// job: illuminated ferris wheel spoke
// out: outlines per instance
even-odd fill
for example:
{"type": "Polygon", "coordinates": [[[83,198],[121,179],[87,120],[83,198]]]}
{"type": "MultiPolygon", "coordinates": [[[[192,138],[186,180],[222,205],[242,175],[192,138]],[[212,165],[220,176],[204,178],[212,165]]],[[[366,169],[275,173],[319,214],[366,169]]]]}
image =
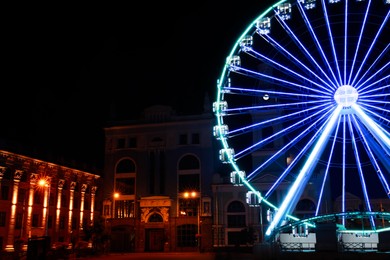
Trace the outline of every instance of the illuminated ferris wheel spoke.
{"type": "Polygon", "coordinates": [[[357,88],[356,86],[356,89],[361,91],[373,86],[377,85],[381,82],[385,81],[386,79],[390,78],[390,75],[388,75],[384,76],[383,78],[381,78],[378,80],[368,85],[364,86],[364,88],[360,88],[360,86],[361,86],[363,85],[359,85],[357,88]]]}
{"type": "MultiPolygon", "coordinates": [[[[324,71],[322,69],[321,71],[326,78],[327,78],[328,82],[327,82],[314,72],[307,66],[295,56],[290,52],[288,51],[271,37],[272,36],[266,35],[260,35],[267,41],[268,41],[275,46],[275,48],[279,51],[281,50],[291,58],[305,70],[310,73],[308,74],[313,76],[318,80],[327,86],[331,89],[336,89],[337,87],[324,71]]],[[[323,88],[322,85],[321,88],[323,88]]]]}
{"type": "Polygon", "coordinates": [[[322,0],[322,5],[324,13],[324,16],[326,23],[327,32],[329,36],[328,38],[330,41],[332,51],[335,65],[336,65],[336,70],[338,74],[338,81],[336,78],[332,69],[330,69],[335,81],[339,83],[339,85],[342,85],[340,69],[339,67],[337,55],[335,48],[331,27],[328,14],[327,8],[325,2],[325,0],[322,0]]]}
{"type": "Polygon", "coordinates": [[[384,94],[379,94],[365,95],[364,98],[368,98],[383,97],[390,96],[390,94],[388,93],[384,94]]]}
{"type": "Polygon", "coordinates": [[[282,219],[291,211],[291,208],[295,207],[296,203],[303,191],[303,189],[306,185],[310,178],[313,168],[315,162],[315,158],[321,155],[324,148],[324,142],[328,139],[330,134],[335,126],[335,123],[340,113],[341,113],[342,107],[338,106],[333,112],[321,134],[305,163],[291,187],[281,205],[275,215],[266,232],[266,235],[270,235],[274,228],[278,227],[281,223],[282,219]]]}
{"type": "MultiPolygon", "coordinates": [[[[342,200],[341,204],[342,208],[342,212],[346,212],[346,139],[346,130],[347,132],[346,125],[346,115],[343,115],[343,122],[342,133],[343,137],[342,142],[342,188],[341,192],[342,194],[342,200]]],[[[345,218],[342,219],[342,224],[345,225],[345,218]]]]}
{"type": "Polygon", "coordinates": [[[377,160],[373,153],[371,148],[370,147],[370,143],[367,139],[366,137],[367,136],[367,131],[363,131],[358,122],[355,116],[353,116],[354,124],[357,129],[358,130],[363,141],[364,142],[362,142],[372,164],[374,169],[377,174],[378,178],[380,181],[383,187],[386,194],[390,197],[390,187],[387,180],[386,179],[383,174],[383,171],[379,165],[377,160]]]}
{"type": "MultiPolygon", "coordinates": [[[[321,45],[315,32],[314,31],[312,26],[301,3],[298,1],[299,10],[301,14],[302,15],[306,25],[309,30],[310,34],[313,39],[313,40],[321,54],[321,56],[324,61],[326,65],[326,66],[331,73],[335,81],[337,82],[337,81],[331,66],[321,45]]],[[[333,84],[335,88],[334,89],[338,88],[328,76],[327,74],[324,74],[327,79],[333,84]]]]}
{"type": "MultiPolygon", "coordinates": [[[[316,194],[309,198],[314,204],[310,213],[319,221],[325,221],[329,210],[341,212],[339,223],[348,229],[350,212],[353,207],[348,197],[350,192],[360,198],[367,212],[377,209],[368,201],[379,194],[390,200],[390,99],[389,24],[389,4],[382,1],[326,0],[299,0],[295,1],[279,0],[253,21],[235,43],[227,58],[217,85],[218,94],[213,106],[217,124],[212,131],[223,147],[218,154],[222,162],[230,165],[233,170],[230,174],[231,180],[235,185],[246,185],[258,198],[258,203],[265,204],[274,210],[272,219],[266,226],[265,239],[272,239],[272,234],[286,229],[290,220],[312,225],[316,224],[296,216],[306,217],[306,213],[300,213],[301,201],[308,199],[306,191],[316,188],[316,194]],[[273,183],[263,184],[264,178],[274,178],[273,183]],[[237,175],[241,181],[235,184],[237,175]],[[358,177],[361,185],[355,185],[358,177]],[[336,203],[329,207],[329,201],[336,203]],[[276,194],[283,194],[282,198],[276,194]]],[[[367,215],[372,230],[379,229],[378,220],[367,215]]]]}
{"type": "MultiPolygon", "coordinates": [[[[250,180],[254,178],[256,173],[257,173],[264,168],[270,163],[274,161],[274,160],[278,158],[278,156],[290,147],[297,143],[304,136],[313,128],[320,122],[324,119],[325,116],[332,112],[332,109],[329,107],[327,108],[319,111],[315,114],[322,114],[322,116],[318,118],[315,122],[302,131],[293,139],[289,142],[283,147],[281,148],[276,152],[267,160],[263,163],[251,173],[247,176],[248,180],[250,180]]],[[[290,126],[289,128],[294,128],[294,126],[290,126]]],[[[287,131],[283,130],[284,133],[287,133],[287,131]]],[[[307,144],[306,147],[308,147],[307,144]]],[[[304,121],[303,119],[302,122],[304,121]]]]}
{"type": "MultiPolygon", "coordinates": [[[[367,211],[372,212],[370,201],[367,190],[366,183],[363,172],[360,160],[360,157],[354,134],[353,127],[351,121],[351,117],[352,116],[348,115],[348,120],[349,128],[353,146],[353,149],[355,156],[356,163],[358,167],[358,173],[362,187],[363,194],[366,207],[367,211]]],[[[375,231],[375,223],[373,218],[371,215],[370,220],[371,226],[375,231]]]]}
{"type": "MultiPolygon", "coordinates": [[[[368,81],[367,79],[364,83],[360,84],[361,81],[365,79],[368,73],[372,73],[373,70],[378,62],[379,61],[383,59],[387,53],[390,47],[390,44],[388,44],[384,49],[378,56],[366,71],[359,79],[355,84],[356,86],[363,85],[368,81]]],[[[388,63],[374,73],[375,75],[385,69],[389,64],[389,61],[388,63]]],[[[372,76],[368,78],[370,79],[374,77],[372,76]]]]}
{"type": "MultiPolygon", "coordinates": [[[[371,110],[370,110],[365,107],[369,107],[378,111],[378,110],[383,112],[390,113],[390,110],[386,109],[382,108],[384,107],[374,106],[367,103],[366,103],[362,105],[361,104],[361,109],[362,109],[368,113],[374,116],[379,120],[379,119],[385,122],[390,123],[390,119],[388,118],[383,117],[383,116],[376,113],[371,110]]],[[[381,129],[383,132],[387,132],[385,129],[381,128],[381,129]]],[[[390,104],[390,102],[387,102],[385,103],[390,104]]],[[[388,132],[387,135],[390,135],[388,132]]]]}
{"type": "Polygon", "coordinates": [[[361,42],[364,30],[366,25],[367,19],[371,5],[371,0],[369,0],[367,5],[366,10],[362,24],[360,32],[358,41],[357,42],[356,48],[352,64],[349,75],[348,81],[347,85],[348,83],[350,86],[351,79],[355,65],[360,46],[361,46],[361,42]]]}
{"type": "Polygon", "coordinates": [[[287,85],[293,87],[299,87],[299,88],[315,92],[321,93],[325,95],[329,95],[329,93],[324,92],[314,88],[307,87],[307,86],[280,78],[269,75],[259,72],[258,72],[248,69],[242,67],[234,66],[230,66],[231,71],[238,74],[246,75],[246,76],[255,78],[260,79],[262,78],[271,82],[273,81],[278,82],[281,84],[287,85]]]}
{"type": "Polygon", "coordinates": [[[332,158],[334,153],[334,148],[337,140],[336,135],[338,133],[340,125],[341,117],[339,117],[338,120],[335,131],[336,134],[334,135],[332,144],[328,159],[321,186],[320,191],[318,198],[318,202],[315,213],[315,216],[318,216],[320,209],[322,205],[322,198],[324,193],[326,182],[328,179],[329,171],[331,163],[332,158]]]}
{"type": "Polygon", "coordinates": [[[344,57],[343,62],[344,60],[343,78],[343,83],[344,85],[347,84],[347,79],[346,81],[347,75],[347,63],[348,57],[347,53],[348,37],[348,0],[345,0],[345,5],[344,24],[344,57]]]}
{"type": "MultiPolygon", "coordinates": [[[[294,98],[303,94],[299,93],[287,92],[279,91],[261,90],[257,89],[253,89],[234,87],[226,87],[225,89],[230,92],[232,93],[243,94],[249,94],[255,96],[259,94],[259,93],[273,95],[282,97],[285,96],[285,98],[294,98]]],[[[324,98],[328,99],[325,101],[329,101],[332,97],[328,95],[329,94],[323,95],[304,94],[308,97],[322,99],[314,102],[324,102],[323,98],[324,98]]],[[[262,107],[266,107],[268,106],[264,106],[262,107]]]]}
{"type": "MultiPolygon", "coordinates": [[[[326,74],[322,67],[321,67],[315,59],[310,53],[299,38],[298,38],[292,30],[278,14],[276,17],[278,21],[287,32],[288,30],[288,34],[295,43],[301,47],[301,50],[303,50],[304,55],[316,65],[317,69],[318,69],[324,74],[326,74]]],[[[332,70],[329,68],[332,75],[335,79],[336,79],[332,70]]]]}
{"type": "Polygon", "coordinates": [[[378,87],[370,89],[370,90],[362,92],[364,91],[360,90],[359,93],[360,93],[359,96],[362,97],[366,97],[366,94],[373,93],[371,92],[376,92],[382,90],[382,91],[387,89],[387,87],[388,89],[390,85],[385,85],[381,86],[379,85],[378,87]]]}
{"type": "MultiPolygon", "coordinates": [[[[264,196],[265,198],[269,197],[272,192],[291,171],[290,171],[293,166],[301,159],[305,152],[309,151],[308,150],[316,139],[316,137],[320,134],[319,130],[316,134],[314,134],[304,147],[301,150],[292,161],[290,164],[281,175],[275,182],[267,192],[264,196]]],[[[258,168],[255,171],[248,175],[248,180],[251,180],[256,177],[256,173],[258,173],[261,169],[266,167],[272,160],[278,157],[280,153],[284,152],[288,148],[292,146],[311,130],[314,126],[322,120],[326,115],[324,115],[318,119],[314,123],[309,126],[286,145],[272,156],[258,168]]]]}
{"type": "MultiPolygon", "coordinates": [[[[235,158],[238,159],[249,152],[252,152],[256,147],[257,149],[263,145],[268,143],[273,140],[277,137],[285,134],[289,132],[289,131],[296,130],[296,127],[303,125],[305,121],[309,121],[311,118],[316,116],[322,113],[326,114],[325,115],[329,113],[329,107],[328,107],[315,113],[308,117],[306,117],[299,121],[268,137],[250,146],[235,154],[235,158]]],[[[324,116],[320,117],[323,118],[324,116]]],[[[305,132],[304,130],[302,133],[305,132]]],[[[250,177],[249,174],[248,177],[250,177]]]]}
{"type": "MultiPolygon", "coordinates": [[[[229,130],[227,134],[228,137],[234,137],[235,135],[245,133],[254,129],[268,124],[273,123],[298,116],[301,114],[309,112],[313,110],[316,110],[326,105],[328,110],[331,106],[331,103],[327,102],[329,103],[322,104],[315,107],[311,107],[307,109],[288,114],[273,118],[269,120],[263,121],[257,123],[246,125],[240,128],[229,130]]],[[[247,110],[247,108],[231,108],[233,109],[228,109],[225,111],[231,115],[235,114],[236,113],[231,113],[231,111],[238,111],[242,112],[242,110],[247,110]]],[[[269,108],[273,108],[278,107],[280,106],[275,106],[269,105],[271,106],[260,106],[250,107],[252,111],[254,109],[269,108]]],[[[292,104],[288,104],[294,106],[302,104],[303,103],[294,103],[292,104]]],[[[281,106],[286,107],[285,103],[281,106]]],[[[317,101],[314,103],[318,103],[317,101]]]]}
{"type": "Polygon", "coordinates": [[[254,51],[251,49],[246,52],[254,57],[261,59],[259,60],[264,60],[269,62],[271,64],[275,65],[276,68],[285,70],[285,74],[290,76],[294,75],[301,79],[311,83],[312,84],[318,87],[325,89],[330,95],[331,91],[320,84],[314,81],[309,79],[285,66],[259,53],[254,51]]]}
{"type": "MultiPolygon", "coordinates": [[[[307,152],[310,148],[312,144],[316,141],[318,136],[320,135],[321,131],[325,126],[327,122],[325,122],[316,133],[312,136],[310,140],[308,140],[306,144],[287,167],[286,169],[270,188],[264,196],[266,198],[268,198],[274,190],[283,180],[290,172],[291,168],[301,159],[305,152],[307,152]]],[[[301,136],[312,130],[312,128],[316,126],[327,114],[331,113],[331,111],[328,111],[328,112],[319,118],[309,126],[290,142],[282,149],[280,149],[280,152],[283,152],[286,148],[295,144],[297,140],[301,139],[301,136]]],[[[260,167],[264,168],[266,164],[270,162],[266,161],[260,167]]],[[[279,155],[277,153],[270,157],[270,159],[271,159],[279,155]]],[[[247,176],[250,180],[253,173],[247,176]]],[[[260,170],[259,168],[256,170],[260,170]]]]}
{"type": "Polygon", "coordinates": [[[390,154],[390,138],[388,134],[388,133],[382,131],[380,127],[376,124],[376,122],[371,119],[360,107],[356,105],[352,105],[352,107],[359,117],[362,122],[375,138],[377,141],[383,148],[387,153],[388,154],[390,154]]]}
{"type": "Polygon", "coordinates": [[[353,82],[352,80],[352,85],[354,84],[358,77],[363,67],[373,48],[376,43],[376,39],[377,40],[389,18],[390,12],[390,11],[388,11],[386,16],[383,20],[383,21],[374,38],[365,56],[362,61],[360,66],[355,76],[353,82]]]}

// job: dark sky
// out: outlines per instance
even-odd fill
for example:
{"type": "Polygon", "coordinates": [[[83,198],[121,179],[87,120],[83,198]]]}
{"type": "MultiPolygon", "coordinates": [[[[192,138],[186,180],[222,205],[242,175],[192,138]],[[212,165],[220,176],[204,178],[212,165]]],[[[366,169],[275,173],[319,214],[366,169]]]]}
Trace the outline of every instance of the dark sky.
{"type": "Polygon", "coordinates": [[[222,71],[224,62],[236,40],[253,20],[275,1],[204,1],[130,1],[126,4],[99,2],[63,4],[20,4],[6,10],[7,16],[3,38],[6,44],[1,57],[5,66],[2,90],[2,113],[1,138],[33,146],[48,153],[74,160],[94,164],[99,167],[103,166],[104,141],[103,128],[110,117],[110,108],[116,107],[116,119],[136,119],[145,107],[157,104],[170,105],[180,114],[196,113],[202,111],[204,94],[208,93],[213,102],[216,92],[216,83],[222,71]]]}

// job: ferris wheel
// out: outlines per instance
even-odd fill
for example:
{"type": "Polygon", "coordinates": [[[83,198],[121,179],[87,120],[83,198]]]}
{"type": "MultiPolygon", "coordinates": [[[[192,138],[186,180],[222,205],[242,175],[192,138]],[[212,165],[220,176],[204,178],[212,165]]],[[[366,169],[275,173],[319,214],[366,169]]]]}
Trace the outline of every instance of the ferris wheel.
{"type": "Polygon", "coordinates": [[[236,185],[246,185],[250,193],[256,195],[257,203],[265,203],[274,209],[274,215],[264,235],[269,235],[289,219],[301,220],[294,214],[297,204],[311,188],[311,198],[315,200],[312,216],[316,217],[330,212],[346,212],[357,209],[347,198],[351,194],[361,199],[360,210],[367,212],[370,225],[374,230],[378,228],[370,212],[383,211],[382,203],[389,205],[390,197],[390,56],[389,52],[390,32],[389,18],[390,0],[301,0],[293,1],[281,0],[269,7],[247,27],[235,43],[228,56],[217,84],[217,97],[212,107],[218,123],[214,126],[214,136],[221,142],[220,158],[222,162],[231,165],[231,180],[236,185]],[[274,176],[273,182],[259,190],[258,185],[264,176],[274,176]],[[282,190],[282,199],[274,200],[277,190],[282,190]],[[331,208],[324,203],[330,199],[335,203],[331,208]],[[382,198],[379,206],[377,198],[382,198]]]}

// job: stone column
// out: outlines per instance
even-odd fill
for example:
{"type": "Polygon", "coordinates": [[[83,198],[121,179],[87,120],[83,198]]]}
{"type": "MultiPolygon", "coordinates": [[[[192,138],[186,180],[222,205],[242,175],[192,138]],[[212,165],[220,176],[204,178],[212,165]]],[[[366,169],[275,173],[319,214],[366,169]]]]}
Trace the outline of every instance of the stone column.
{"type": "Polygon", "coordinates": [[[7,243],[5,249],[8,252],[13,252],[15,251],[14,244],[15,221],[16,221],[16,210],[18,195],[19,184],[23,173],[21,170],[16,170],[14,176],[14,180],[12,196],[12,202],[10,216],[8,230],[7,243]]]}
{"type": "Polygon", "coordinates": [[[6,170],[6,167],[2,166],[0,166],[0,195],[1,193],[1,187],[2,185],[1,184],[4,174],[6,170]]]}
{"type": "Polygon", "coordinates": [[[38,175],[35,173],[31,173],[30,177],[30,181],[28,197],[28,205],[27,214],[26,227],[27,237],[30,238],[31,236],[32,215],[32,213],[34,202],[34,193],[37,183],[38,175]]]}
{"type": "Polygon", "coordinates": [[[91,201],[90,206],[91,204],[90,209],[90,221],[93,226],[94,220],[94,208],[95,198],[97,187],[98,186],[93,186],[91,189],[91,201]]]}
{"type": "Polygon", "coordinates": [[[71,237],[72,233],[72,225],[73,209],[74,193],[76,185],[76,182],[71,182],[70,187],[69,205],[69,211],[68,226],[68,230],[67,234],[68,234],[67,240],[66,242],[72,243],[70,235],[71,237]]]}
{"type": "Polygon", "coordinates": [[[80,207],[80,211],[79,228],[80,234],[83,229],[83,219],[84,209],[84,205],[85,193],[87,188],[87,184],[82,184],[81,189],[80,207]]]}
{"type": "Polygon", "coordinates": [[[64,183],[65,185],[65,181],[64,179],[60,179],[58,182],[57,190],[58,188],[57,197],[56,211],[55,226],[55,241],[58,241],[58,238],[60,230],[60,220],[61,204],[62,194],[64,183]]]}
{"type": "Polygon", "coordinates": [[[42,226],[45,232],[44,233],[45,236],[48,236],[48,229],[49,207],[50,194],[51,184],[51,178],[47,176],[44,185],[44,200],[42,218],[42,226]]]}

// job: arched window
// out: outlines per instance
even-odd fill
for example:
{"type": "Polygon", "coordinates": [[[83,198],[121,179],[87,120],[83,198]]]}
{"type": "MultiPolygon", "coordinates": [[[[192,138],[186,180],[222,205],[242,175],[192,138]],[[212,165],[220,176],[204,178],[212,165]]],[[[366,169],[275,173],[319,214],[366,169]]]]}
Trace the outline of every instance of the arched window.
{"type": "Polygon", "coordinates": [[[192,155],[187,155],[180,159],[178,166],[179,168],[179,181],[178,179],[179,185],[178,183],[180,193],[184,192],[193,191],[200,191],[200,163],[197,157],[196,157],[192,155]]]}
{"type": "Polygon", "coordinates": [[[233,201],[228,205],[227,212],[227,217],[228,227],[231,228],[245,227],[246,225],[246,220],[245,207],[243,203],[239,201],[233,201]]]}
{"type": "Polygon", "coordinates": [[[116,168],[116,173],[134,173],[136,171],[134,162],[132,160],[128,159],[124,159],[119,162],[116,168]]]}
{"type": "Polygon", "coordinates": [[[179,165],[179,170],[183,170],[198,169],[200,168],[199,160],[194,156],[192,155],[186,155],[180,160],[179,165]]]}
{"type": "Polygon", "coordinates": [[[152,214],[149,218],[148,222],[163,222],[163,219],[161,215],[156,213],[152,214]]]}
{"type": "Polygon", "coordinates": [[[114,213],[113,217],[118,218],[129,218],[134,217],[134,207],[135,203],[134,198],[127,196],[130,195],[135,195],[136,175],[136,167],[134,162],[130,159],[122,159],[116,166],[115,182],[114,193],[120,196],[114,198],[116,202],[112,205],[115,206],[114,213]]]}

